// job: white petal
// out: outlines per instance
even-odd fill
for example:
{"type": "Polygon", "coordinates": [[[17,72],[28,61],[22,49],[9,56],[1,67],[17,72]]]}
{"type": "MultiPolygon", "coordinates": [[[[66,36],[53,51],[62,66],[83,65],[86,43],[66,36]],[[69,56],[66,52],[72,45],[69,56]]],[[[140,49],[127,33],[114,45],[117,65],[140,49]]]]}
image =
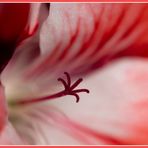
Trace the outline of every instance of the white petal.
{"type": "Polygon", "coordinates": [[[13,124],[16,130],[19,134],[21,138],[25,140],[28,144],[39,145],[56,145],[61,144],[65,145],[70,144],[82,144],[81,141],[77,141],[77,139],[73,138],[71,135],[74,130],[73,130],[66,125],[64,121],[68,120],[69,119],[57,109],[49,105],[45,104],[41,104],[38,106],[32,106],[25,108],[20,106],[20,108],[13,110],[13,114],[11,111],[11,121],[13,124]]]}
{"type": "Polygon", "coordinates": [[[103,64],[111,58],[122,51],[126,50],[130,50],[129,47],[133,46],[138,43],[147,43],[147,37],[144,40],[143,36],[147,36],[147,20],[144,16],[147,16],[146,5],[126,4],[114,4],[74,3],[52,3],[50,6],[50,12],[48,17],[43,24],[40,35],[40,45],[42,54],[47,56],[43,61],[41,65],[43,70],[38,69],[41,74],[49,71],[51,75],[51,73],[59,71],[61,72],[65,71],[76,73],[82,73],[90,68],[95,64],[99,66],[99,65],[103,64]]]}
{"type": "Polygon", "coordinates": [[[28,26],[29,24],[29,34],[32,34],[35,30],[37,26],[37,24],[39,28],[45,18],[47,17],[48,13],[48,9],[46,9],[44,5],[46,4],[40,3],[33,3],[29,5],[31,5],[30,12],[29,21],[28,26]]]}
{"type": "Polygon", "coordinates": [[[7,123],[7,124],[4,129],[2,133],[0,135],[0,145],[24,145],[25,143],[21,138],[20,136],[19,138],[18,132],[17,134],[14,128],[11,124],[12,123],[7,123]]]}
{"type": "Polygon", "coordinates": [[[148,71],[147,67],[148,61],[145,59],[140,59],[126,59],[117,61],[107,66],[99,72],[91,76],[82,83],[81,87],[87,88],[90,90],[90,94],[80,94],[81,98],[80,102],[76,104],[75,102],[75,98],[67,96],[60,99],[55,100],[51,101],[49,107],[46,102],[37,106],[30,106],[30,110],[28,106],[24,112],[18,111],[16,113],[20,120],[15,126],[18,132],[32,140],[30,143],[35,144],[147,144],[148,127],[147,112],[148,92],[147,94],[148,76],[147,78],[148,71]],[[61,113],[62,110],[65,113],[61,113]]]}
{"type": "Polygon", "coordinates": [[[82,125],[94,130],[116,139],[122,144],[148,144],[147,135],[148,137],[148,90],[147,92],[148,84],[148,59],[143,59],[129,59],[119,60],[109,65],[104,68],[99,72],[95,73],[91,76],[86,79],[81,86],[90,90],[90,94],[80,94],[81,98],[80,103],[75,103],[75,98],[67,96],[62,99],[52,100],[52,104],[64,111],[64,113],[76,122],[82,125]]]}
{"type": "MultiPolygon", "coordinates": [[[[109,61],[112,57],[131,46],[136,46],[138,41],[138,45],[143,46],[147,43],[147,19],[145,19],[147,15],[147,5],[133,4],[97,4],[93,3],[89,4],[71,3],[67,4],[57,3],[52,3],[50,6],[50,11],[42,4],[33,4],[30,15],[30,27],[34,28],[36,20],[40,21],[39,29],[37,31],[36,35],[21,44],[18,48],[12,59],[2,74],[2,82],[6,88],[7,96],[13,98],[19,98],[22,96],[27,97],[37,95],[42,95],[51,93],[51,90],[58,85],[56,79],[62,75],[64,71],[66,71],[72,74],[84,74],[92,69],[96,66],[99,68],[99,66],[109,61]],[[140,18],[139,24],[135,25],[140,18]]],[[[146,51],[139,48],[136,53],[142,50],[145,54],[146,51]]]]}
{"type": "MultiPolygon", "coordinates": [[[[19,46],[17,47],[13,56],[4,70],[1,75],[2,80],[2,84],[5,86],[6,96],[8,98],[19,98],[21,94],[22,95],[25,95],[27,91],[34,89],[34,86],[29,86],[32,88],[28,88],[28,84],[33,83],[34,79],[32,82],[24,80],[24,74],[27,70],[28,71],[29,66],[33,64],[39,56],[40,54],[39,39],[38,35],[42,23],[46,17],[48,13],[45,4],[39,4],[35,3],[31,5],[31,7],[29,19],[29,32],[31,35],[31,37],[29,37],[25,40],[21,42],[19,46]],[[34,30],[36,25],[38,25],[37,30],[34,30]],[[20,88],[20,92],[17,91],[18,88],[20,88]]],[[[34,85],[36,86],[36,82],[34,85]]]]}

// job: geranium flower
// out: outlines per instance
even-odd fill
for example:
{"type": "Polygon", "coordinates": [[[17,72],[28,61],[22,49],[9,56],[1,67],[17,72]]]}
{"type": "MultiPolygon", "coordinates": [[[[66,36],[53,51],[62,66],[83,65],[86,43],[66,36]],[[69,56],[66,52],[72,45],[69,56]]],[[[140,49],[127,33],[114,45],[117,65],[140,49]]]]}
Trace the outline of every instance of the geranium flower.
{"type": "MultiPolygon", "coordinates": [[[[24,12],[20,13],[20,18],[15,15],[9,14],[12,18],[19,19],[16,24],[14,19],[12,19],[14,24],[10,28],[11,35],[1,42],[7,43],[12,42],[7,50],[7,54],[3,55],[2,66],[0,94],[1,94],[1,111],[0,115],[1,119],[0,130],[1,135],[0,140],[0,144],[42,144],[46,145],[89,144],[122,144],[148,144],[147,135],[148,135],[147,112],[148,97],[147,88],[148,77],[147,76],[148,70],[147,66],[148,62],[146,58],[148,54],[147,50],[148,44],[148,4],[123,4],[79,3],[53,3],[49,4],[37,3],[32,4],[20,4],[24,12]]],[[[0,18],[5,18],[4,15],[8,4],[3,4],[0,18]]],[[[9,26],[11,19],[4,19],[9,26]]],[[[4,27],[2,37],[6,34],[4,27]]],[[[14,10],[13,3],[10,10],[14,10]]]]}

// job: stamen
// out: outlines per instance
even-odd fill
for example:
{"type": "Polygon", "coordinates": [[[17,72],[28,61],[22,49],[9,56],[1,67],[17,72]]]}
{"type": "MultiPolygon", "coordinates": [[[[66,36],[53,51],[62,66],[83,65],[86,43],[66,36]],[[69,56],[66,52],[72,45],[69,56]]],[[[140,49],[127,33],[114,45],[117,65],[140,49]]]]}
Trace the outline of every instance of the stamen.
{"type": "Polygon", "coordinates": [[[67,79],[67,83],[70,88],[71,82],[70,75],[66,72],[63,73],[66,75],[67,79]]]}
{"type": "Polygon", "coordinates": [[[76,103],[78,103],[80,99],[80,98],[76,93],[72,93],[71,95],[76,97],[76,103]]]}
{"type": "Polygon", "coordinates": [[[75,90],[72,92],[77,93],[84,92],[89,93],[89,90],[85,89],[79,89],[75,90]]]}
{"type": "Polygon", "coordinates": [[[72,90],[78,86],[83,80],[81,77],[80,79],[79,79],[70,87],[72,90]]]}
{"type": "Polygon", "coordinates": [[[68,86],[65,81],[61,78],[58,78],[57,80],[62,82],[63,86],[64,86],[65,90],[69,87],[68,86]]]}
{"type": "Polygon", "coordinates": [[[60,78],[58,78],[58,82],[59,81],[63,84],[64,88],[64,90],[58,93],[51,95],[39,98],[34,98],[26,99],[19,101],[16,102],[16,106],[18,104],[20,105],[21,104],[25,105],[23,104],[28,104],[35,103],[48,100],[53,99],[54,99],[68,95],[71,95],[76,97],[76,103],[78,103],[80,99],[79,95],[76,93],[84,92],[89,93],[89,90],[87,89],[74,89],[84,80],[81,78],[79,79],[75,82],[74,82],[72,86],[70,86],[71,84],[71,80],[70,75],[66,72],[63,73],[65,74],[67,79],[67,84],[66,81],[64,79],[60,78]]]}

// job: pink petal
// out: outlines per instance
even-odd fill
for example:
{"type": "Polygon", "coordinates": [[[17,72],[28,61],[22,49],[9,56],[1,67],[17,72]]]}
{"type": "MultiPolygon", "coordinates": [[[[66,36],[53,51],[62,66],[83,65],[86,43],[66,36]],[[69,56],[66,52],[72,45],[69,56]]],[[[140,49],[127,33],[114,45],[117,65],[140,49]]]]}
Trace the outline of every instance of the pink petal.
{"type": "MultiPolygon", "coordinates": [[[[40,37],[36,44],[32,40],[32,44],[27,42],[27,44],[36,50],[36,52],[39,47],[40,53],[39,58],[32,64],[27,67],[26,72],[28,77],[32,78],[33,76],[38,78],[39,76],[44,77],[50,73],[51,77],[55,77],[55,73],[58,77],[64,70],[75,74],[85,73],[102,65],[114,58],[123,55],[135,55],[135,52],[131,51],[131,49],[135,48],[137,55],[143,53],[142,56],[146,54],[147,33],[147,17],[148,13],[147,9],[147,5],[137,4],[77,4],[79,3],[71,4],[56,4],[52,3],[50,6],[50,12],[48,17],[41,26],[40,37]],[[141,47],[145,46],[141,51],[141,47]],[[40,45],[37,45],[39,41],[40,45]]],[[[34,10],[36,7],[40,8],[36,5],[33,6],[34,10]]],[[[25,55],[26,54],[22,54],[26,60],[25,55]]]]}
{"type": "Polygon", "coordinates": [[[0,136],[0,145],[18,145],[23,144],[24,146],[25,143],[19,136],[16,132],[12,125],[9,123],[8,122],[0,136]]]}
{"type": "Polygon", "coordinates": [[[7,110],[6,101],[4,93],[4,87],[3,89],[2,85],[0,85],[0,134],[2,132],[7,120],[8,115],[7,114],[7,110]]]}
{"type": "MultiPolygon", "coordinates": [[[[53,91],[49,85],[56,85],[55,81],[63,71],[67,71],[73,74],[78,74],[85,73],[102,65],[118,55],[136,55],[132,50],[136,51],[137,55],[145,55],[147,46],[147,5],[135,4],[79,4],[51,4],[49,16],[39,28],[34,36],[24,41],[17,49],[12,59],[2,75],[2,81],[6,88],[6,95],[11,98],[18,98],[36,95],[41,95],[44,90],[49,92],[53,91]]],[[[91,94],[82,96],[81,102],[77,105],[69,96],[55,101],[50,102],[65,112],[71,119],[55,117],[52,117],[54,129],[50,136],[55,140],[57,136],[61,137],[67,135],[71,143],[102,144],[111,144],[115,143],[122,144],[147,144],[147,88],[147,78],[144,73],[147,73],[147,61],[140,59],[137,61],[127,60],[115,63],[106,68],[90,78],[83,86],[90,88],[91,94]],[[57,135],[55,128],[62,129],[62,133],[58,131],[57,135]]],[[[37,143],[39,138],[42,144],[46,141],[39,136],[47,135],[47,142],[56,143],[56,141],[48,141],[48,134],[41,119],[47,120],[47,116],[41,113],[42,118],[38,117],[36,120],[41,130],[36,129],[36,122],[33,126],[38,136],[34,137],[34,131],[30,132],[33,137],[33,143],[37,143]],[[38,133],[43,132],[43,135],[38,133]]],[[[18,124],[20,129],[19,132],[30,131],[30,128],[22,130],[22,125],[18,124]]],[[[34,119],[27,116],[28,122],[32,125],[34,119]]],[[[33,113],[36,114],[36,109],[33,113]]],[[[50,116],[55,115],[50,113],[50,116]]],[[[68,141],[62,141],[65,143],[68,141]]]]}
{"type": "Polygon", "coordinates": [[[35,33],[36,29],[40,30],[39,29],[43,22],[46,17],[47,17],[48,13],[48,8],[47,10],[45,4],[41,3],[31,3],[33,4],[29,4],[31,5],[30,12],[29,20],[28,24],[29,28],[29,34],[32,35],[35,33]]]}
{"type": "Polygon", "coordinates": [[[50,11],[49,15],[47,19],[43,25],[40,36],[40,43],[41,53],[45,56],[43,60],[36,68],[33,72],[41,74],[50,71],[50,75],[51,74],[58,71],[60,73],[66,71],[77,74],[86,72],[99,67],[109,61],[115,57],[119,54],[130,55],[135,55],[134,51],[130,49],[136,48],[136,53],[139,53],[139,55],[145,55],[147,46],[148,26],[147,16],[148,16],[147,5],[141,4],[84,4],[77,3],[71,4],[60,4],[52,3],[50,6],[50,11]],[[140,48],[144,46],[143,50],[140,48]]]}
{"type": "Polygon", "coordinates": [[[20,44],[11,60],[3,72],[2,77],[2,82],[6,89],[6,95],[10,98],[22,98],[41,96],[53,93],[59,85],[57,79],[65,70],[73,75],[77,74],[85,74],[105,64],[112,59],[124,53],[124,55],[135,55],[136,54],[129,49],[135,49],[137,54],[142,51],[142,56],[145,55],[147,46],[145,46],[147,43],[147,19],[148,11],[146,4],[95,4],[97,3],[88,4],[82,3],[64,4],[52,3],[50,6],[49,16],[47,12],[48,10],[44,4],[42,5],[35,4],[32,6],[32,10],[30,14],[30,28],[34,28],[38,19],[39,21],[39,26],[32,36],[33,37],[28,38],[20,44]],[[42,11],[44,15],[42,19],[41,17],[42,11]],[[146,48],[140,48],[144,46],[146,48]],[[128,54],[126,54],[128,50],[128,54]]]}
{"type": "MultiPolygon", "coordinates": [[[[147,138],[148,132],[148,90],[147,92],[148,84],[148,70],[147,66],[148,64],[148,60],[139,58],[134,59],[129,59],[119,60],[107,66],[99,72],[94,74],[88,78],[82,85],[82,87],[86,87],[90,89],[90,95],[81,94],[81,101],[77,104],[73,103],[72,97],[67,96],[60,99],[49,101],[52,105],[60,109],[72,120],[76,123],[77,130],[83,132],[81,139],[89,136],[85,144],[99,144],[104,139],[105,144],[113,144],[111,140],[114,140],[115,144],[148,144],[147,138]]],[[[72,126],[69,123],[70,130],[72,126]]],[[[66,123],[65,126],[69,126],[66,123]]]]}
{"type": "MultiPolygon", "coordinates": [[[[32,4],[30,10],[29,17],[27,17],[28,21],[27,23],[26,21],[26,29],[28,29],[26,33],[27,34],[22,34],[22,35],[21,42],[16,46],[18,46],[15,51],[14,55],[10,61],[6,69],[8,69],[8,73],[6,74],[10,75],[7,77],[11,77],[12,74],[13,76],[13,72],[21,74],[20,73],[21,70],[22,72],[22,67],[25,71],[26,66],[31,63],[33,63],[33,62],[38,55],[40,51],[39,52],[39,47],[38,32],[40,27],[37,27],[37,25],[41,25],[47,14],[46,8],[44,6],[43,8],[41,4],[32,4]],[[26,40],[22,40],[22,39],[27,38],[26,40]],[[43,12],[43,14],[40,13],[43,12]]],[[[25,33],[24,31],[23,33],[25,33]]]]}
{"type": "MultiPolygon", "coordinates": [[[[39,21],[41,17],[39,17],[40,13],[45,15],[42,20],[39,28],[42,28],[40,32],[40,38],[34,46],[34,39],[31,46],[35,49],[37,45],[40,50],[41,49],[42,58],[35,65],[34,63],[31,71],[38,74],[47,73],[49,68],[50,73],[58,70],[60,73],[66,70],[70,72],[71,71],[74,73],[79,73],[83,70],[83,72],[88,70],[99,66],[107,61],[112,59],[115,56],[128,49],[129,53],[127,54],[135,54],[129,49],[133,48],[146,45],[147,41],[147,17],[148,13],[146,4],[85,4],[81,4],[77,3],[73,4],[60,4],[52,3],[50,6],[50,12],[48,17],[46,20],[47,14],[47,10],[42,4],[43,10],[40,4],[33,4],[30,15],[30,28],[35,28],[35,24],[37,24],[37,20],[39,21]],[[40,45],[38,45],[39,41],[40,45]],[[94,60],[87,60],[92,59],[94,60]]],[[[136,48],[136,53],[140,51],[136,48]]],[[[146,52],[143,48],[142,53],[146,52]]],[[[26,44],[30,44],[30,42],[26,42],[26,44]]]]}
{"type": "Polygon", "coordinates": [[[53,106],[48,104],[41,104],[43,105],[36,106],[32,106],[28,107],[22,111],[16,110],[15,116],[16,122],[14,122],[14,126],[17,131],[21,137],[26,140],[28,144],[43,145],[57,145],[80,144],[102,144],[106,143],[111,144],[115,144],[116,140],[112,137],[108,137],[105,135],[97,133],[96,132],[78,124],[69,119],[68,117],[59,110],[53,106]],[[92,137],[88,134],[88,133],[92,135],[92,137]]]}
{"type": "Polygon", "coordinates": [[[24,40],[20,43],[16,49],[14,54],[12,58],[9,63],[5,69],[2,74],[2,82],[5,86],[6,96],[8,91],[9,93],[10,91],[10,95],[8,95],[9,97],[14,98],[12,97],[17,98],[18,95],[14,94],[18,92],[16,88],[21,87],[23,92],[20,91],[20,95],[23,96],[23,94],[27,94],[26,92],[26,88],[28,92],[28,84],[33,82],[30,82],[24,83],[25,81],[23,75],[24,77],[24,72],[28,71],[28,66],[32,64],[38,57],[40,53],[38,36],[38,32],[40,27],[41,26],[37,26],[37,23],[40,25],[41,25],[46,16],[47,13],[46,8],[43,4],[41,7],[41,4],[32,4],[29,16],[30,16],[29,19],[28,25],[29,27],[26,33],[28,34],[22,34],[23,38],[22,39],[27,36],[26,40],[24,40]],[[42,11],[43,13],[43,14],[38,12],[42,11]],[[37,21],[41,20],[38,23],[37,21]],[[25,86],[21,85],[24,84],[25,86]]]}

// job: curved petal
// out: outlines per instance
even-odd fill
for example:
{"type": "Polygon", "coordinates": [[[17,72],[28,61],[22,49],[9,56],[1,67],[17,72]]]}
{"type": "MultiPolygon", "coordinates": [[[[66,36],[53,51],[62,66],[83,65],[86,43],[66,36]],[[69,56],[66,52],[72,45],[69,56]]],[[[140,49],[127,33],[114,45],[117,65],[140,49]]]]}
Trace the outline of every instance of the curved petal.
{"type": "MultiPolygon", "coordinates": [[[[49,145],[58,144],[58,139],[61,142],[64,137],[62,138],[62,136],[65,136],[65,135],[60,127],[59,128],[60,124],[59,122],[56,122],[56,119],[59,115],[63,117],[63,115],[57,110],[53,107],[49,105],[45,105],[45,104],[41,106],[30,106],[17,108],[16,110],[13,110],[13,112],[10,117],[16,130],[21,137],[26,140],[28,144],[39,145],[49,145]],[[18,119],[16,120],[13,123],[13,119],[18,119]],[[60,140],[61,137],[62,139],[60,140]],[[56,139],[55,137],[56,135],[56,139]]],[[[71,139],[67,134],[68,141],[66,142],[63,141],[66,144],[70,144],[71,140],[71,139]]]]}
{"type": "MultiPolygon", "coordinates": [[[[93,130],[98,133],[101,133],[107,137],[111,137],[116,140],[116,144],[148,144],[147,136],[148,134],[148,90],[147,92],[148,84],[148,69],[147,67],[148,63],[148,59],[135,58],[137,59],[129,59],[119,60],[108,66],[104,67],[100,72],[96,73],[89,78],[81,85],[84,87],[90,88],[90,95],[81,94],[81,99],[79,103],[75,103],[71,96],[63,97],[63,99],[51,100],[50,104],[62,110],[69,118],[73,120],[77,123],[81,125],[81,127],[87,127],[90,131],[93,130]]],[[[92,138],[92,132],[85,132],[86,136],[88,133],[88,137],[92,138]]],[[[108,141],[107,139],[106,144],[112,144],[108,141]]],[[[98,145],[100,140],[98,137],[98,145]]],[[[90,143],[94,145],[94,142],[90,143]]]]}
{"type": "Polygon", "coordinates": [[[28,25],[29,29],[28,33],[31,35],[33,35],[35,32],[37,28],[39,31],[39,27],[43,24],[42,23],[47,16],[48,12],[48,9],[46,9],[46,5],[42,3],[32,3],[30,7],[31,7],[30,9],[30,13],[28,25]]]}
{"type": "MultiPolygon", "coordinates": [[[[26,28],[27,30],[28,28],[27,33],[27,38],[23,40],[20,42],[15,50],[15,52],[7,67],[6,68],[5,72],[7,76],[9,79],[12,78],[12,77],[14,73],[18,76],[17,72],[18,73],[21,75],[20,70],[21,72],[23,68],[25,69],[31,62],[29,61],[32,61],[32,64],[38,54],[36,53],[39,53],[39,44],[38,35],[39,27],[35,27],[39,24],[41,25],[41,24],[43,20],[41,19],[45,19],[45,18],[47,14],[45,6],[40,4],[32,4],[30,7],[30,11],[26,28]],[[43,14],[41,13],[42,11],[43,13],[43,14]],[[40,19],[40,23],[39,21],[40,19]]],[[[23,38],[26,35],[22,34],[23,38]]]]}
{"type": "MultiPolygon", "coordinates": [[[[147,44],[148,24],[147,18],[148,14],[147,4],[102,4],[90,3],[92,4],[82,3],[65,4],[59,3],[52,3],[50,6],[49,16],[47,13],[46,14],[36,34],[22,43],[16,51],[12,59],[2,74],[2,82],[6,86],[6,91],[12,93],[7,96],[14,98],[24,96],[25,98],[31,95],[43,95],[53,91],[58,84],[56,80],[65,70],[73,75],[78,74],[84,74],[97,68],[111,60],[112,58],[116,57],[123,51],[129,51],[135,47],[142,47],[147,44]],[[17,88],[20,88],[19,94],[13,94],[18,93],[17,88]],[[17,90],[13,90],[14,87],[17,90]]],[[[33,5],[37,7],[37,15],[44,11],[48,10],[44,5],[42,11],[38,5],[33,5]]],[[[137,48],[136,52],[143,51],[145,54],[147,46],[144,48],[137,48]]],[[[130,52],[124,55],[134,54],[134,52],[130,52]]],[[[39,15],[34,18],[40,18],[39,15]]]]}
{"type": "MultiPolygon", "coordinates": [[[[112,58],[119,53],[127,49],[130,51],[131,47],[132,46],[136,47],[137,45],[144,46],[147,42],[147,17],[148,13],[146,4],[95,4],[97,3],[85,4],[76,3],[72,4],[58,4],[52,3],[50,6],[50,12],[48,17],[41,27],[40,38],[39,42],[40,42],[39,48],[41,48],[42,60],[35,64],[32,71],[36,73],[47,73],[47,68],[51,72],[59,68],[60,73],[66,70],[67,71],[80,72],[84,67],[84,70],[89,69],[95,66],[95,64],[100,64],[105,62],[112,58]],[[77,68],[82,67],[80,70],[77,68]],[[89,58],[94,60],[88,60],[89,58]],[[107,24],[110,23],[110,25],[107,24]]],[[[37,17],[39,21],[39,14],[45,13],[45,8],[40,11],[40,5],[34,3],[30,16],[30,27],[33,28],[37,22],[37,17]]],[[[47,17],[47,11],[45,14],[47,17]]],[[[43,20],[46,18],[45,16],[43,20]]]]}
{"type": "Polygon", "coordinates": [[[147,85],[148,85],[147,80],[148,80],[147,75],[148,71],[147,67],[148,61],[145,59],[139,58],[134,59],[129,59],[119,60],[105,67],[99,72],[93,75],[84,82],[82,87],[86,87],[90,88],[90,95],[81,95],[81,99],[79,103],[75,103],[72,97],[67,96],[60,99],[50,101],[50,104],[44,103],[37,105],[17,108],[13,113],[12,119],[20,118],[14,122],[13,121],[14,126],[23,139],[29,142],[29,144],[98,144],[147,144],[148,125],[147,114],[147,104],[148,100],[147,85]]]}
{"type": "Polygon", "coordinates": [[[52,3],[50,6],[50,13],[47,19],[44,23],[40,35],[40,46],[42,55],[45,55],[42,62],[37,65],[33,72],[40,74],[50,72],[50,74],[59,71],[61,74],[64,70],[74,74],[85,73],[102,65],[109,61],[122,52],[127,52],[123,55],[139,55],[134,53],[134,50],[131,51],[131,49],[136,48],[136,53],[144,53],[140,55],[146,56],[147,41],[148,31],[148,23],[147,19],[148,13],[147,9],[148,5],[140,4],[99,4],[93,3],[87,4],[83,3],[83,4],[78,3],[70,4],[61,4],[52,3]],[[145,46],[145,48],[141,49],[142,46],[145,46]]]}
{"type": "MultiPolygon", "coordinates": [[[[86,73],[89,70],[97,67],[109,60],[122,51],[126,49],[134,49],[134,46],[138,44],[141,47],[147,43],[147,15],[147,5],[133,4],[127,4],[123,5],[119,4],[94,4],[52,4],[50,10],[49,16],[41,28],[40,36],[36,35],[36,36],[26,40],[18,49],[4,72],[2,77],[3,83],[6,87],[8,93],[18,93],[18,89],[20,94],[10,94],[7,96],[17,98],[35,94],[29,91],[36,92],[39,90],[35,95],[41,95],[43,89],[48,89],[50,84],[55,84],[54,81],[48,81],[65,71],[69,71],[74,74],[86,73]],[[111,24],[110,28],[108,28],[108,23],[112,23],[111,24]],[[112,17],[115,18],[110,22],[112,17]],[[14,87],[16,91],[12,91],[14,87]],[[112,13],[109,12],[113,9],[112,13]],[[40,46],[38,43],[40,40],[40,46]],[[34,56],[34,50],[36,54],[34,56]]],[[[147,62],[140,60],[138,62],[135,60],[131,62],[127,60],[109,66],[103,70],[91,80],[89,80],[83,85],[89,86],[92,93],[89,96],[85,95],[83,100],[81,103],[72,105],[72,103],[69,96],[63,98],[68,100],[64,100],[51,101],[51,103],[62,110],[71,118],[76,121],[73,123],[53,118],[55,123],[61,123],[63,131],[74,133],[74,137],[78,137],[88,144],[99,144],[102,139],[104,137],[103,142],[110,144],[112,140],[116,143],[121,144],[147,144],[147,117],[146,113],[147,109],[147,92],[145,89],[147,78],[145,77],[144,81],[139,81],[135,83],[135,79],[137,80],[137,74],[141,75],[138,78],[139,79],[146,71],[147,62]],[[100,139],[98,132],[113,138],[109,140],[104,136],[100,139]],[[130,71],[133,67],[133,72],[130,71]],[[129,71],[130,73],[134,75],[129,75],[129,71]],[[141,122],[141,116],[143,117],[141,122]]],[[[36,139],[40,139],[42,143],[47,143],[41,138],[42,134],[37,134],[37,137],[34,137],[34,129],[38,133],[44,132],[47,137],[45,129],[38,131],[38,127],[44,128],[43,123],[39,124],[36,129],[36,123],[34,123],[33,132],[26,132],[33,138],[33,143],[36,143],[36,139]]],[[[17,130],[21,133],[30,130],[30,122],[31,126],[35,118],[30,118],[30,113],[28,118],[26,115],[18,117],[25,117],[28,130],[26,128],[26,124],[22,130],[23,124],[18,123],[17,130]]],[[[37,118],[38,123],[42,122],[42,118],[47,119],[47,115],[46,117],[41,113],[41,118],[37,118]]],[[[37,110],[36,110],[32,114],[36,114],[37,110]]],[[[55,127],[60,126],[56,124],[55,127]]],[[[141,50],[141,48],[136,49],[141,50]]]]}
{"type": "Polygon", "coordinates": [[[76,123],[69,119],[68,117],[55,107],[48,104],[43,104],[39,106],[30,106],[18,108],[13,112],[11,118],[13,122],[13,119],[17,119],[13,124],[20,136],[28,142],[28,144],[39,145],[57,145],[82,144],[104,144],[106,143],[111,144],[115,144],[115,140],[112,138],[102,134],[96,133],[83,126],[76,123]]]}
{"type": "Polygon", "coordinates": [[[0,135],[0,145],[18,145],[23,144],[24,146],[25,143],[19,136],[16,132],[12,125],[10,123],[6,123],[8,124],[6,125],[3,131],[0,135]]]}
{"type": "MultiPolygon", "coordinates": [[[[6,67],[2,73],[1,78],[2,76],[2,82],[5,87],[6,95],[7,97],[7,93],[8,91],[10,93],[9,97],[14,98],[12,97],[17,98],[18,95],[16,95],[18,86],[19,87],[21,87],[20,92],[20,93],[22,97],[25,91],[26,94],[26,90],[33,89],[33,88],[25,88],[28,87],[29,82],[25,83],[25,80],[23,79],[24,71],[25,71],[29,68],[27,67],[32,64],[38,57],[40,53],[39,43],[38,38],[38,33],[40,29],[38,28],[41,28],[36,25],[40,24],[41,25],[43,19],[45,19],[45,18],[47,14],[46,7],[45,8],[44,4],[32,4],[29,16],[28,29],[30,30],[27,30],[27,38],[20,43],[16,49],[14,54],[8,65],[6,67]],[[43,14],[38,12],[42,11],[44,14],[45,15],[41,15],[43,14]],[[41,22],[36,22],[40,20],[41,22]],[[21,84],[25,84],[25,86],[23,85],[21,84]],[[12,96],[11,94],[12,91],[12,96]]],[[[25,36],[26,38],[26,34],[24,35],[23,33],[23,40],[25,36]]]]}
{"type": "MultiPolygon", "coordinates": [[[[64,71],[69,71],[78,72],[78,67],[84,67],[85,70],[91,67],[96,63],[104,63],[104,57],[106,61],[107,60],[118,53],[126,49],[131,46],[135,46],[139,41],[139,37],[142,37],[139,43],[143,45],[146,43],[147,29],[147,5],[141,4],[77,4],[56,4],[52,3],[50,7],[50,11],[49,15],[47,19],[44,23],[40,35],[40,43],[41,53],[44,55],[42,60],[33,68],[33,73],[47,73],[48,68],[51,74],[51,71],[59,69],[60,73],[64,71]],[[88,58],[94,59],[89,61],[88,58]],[[64,67],[66,63],[66,68],[64,67]],[[107,24],[110,23],[110,26],[107,24]]],[[[33,8],[37,8],[36,4],[33,8]]]]}

